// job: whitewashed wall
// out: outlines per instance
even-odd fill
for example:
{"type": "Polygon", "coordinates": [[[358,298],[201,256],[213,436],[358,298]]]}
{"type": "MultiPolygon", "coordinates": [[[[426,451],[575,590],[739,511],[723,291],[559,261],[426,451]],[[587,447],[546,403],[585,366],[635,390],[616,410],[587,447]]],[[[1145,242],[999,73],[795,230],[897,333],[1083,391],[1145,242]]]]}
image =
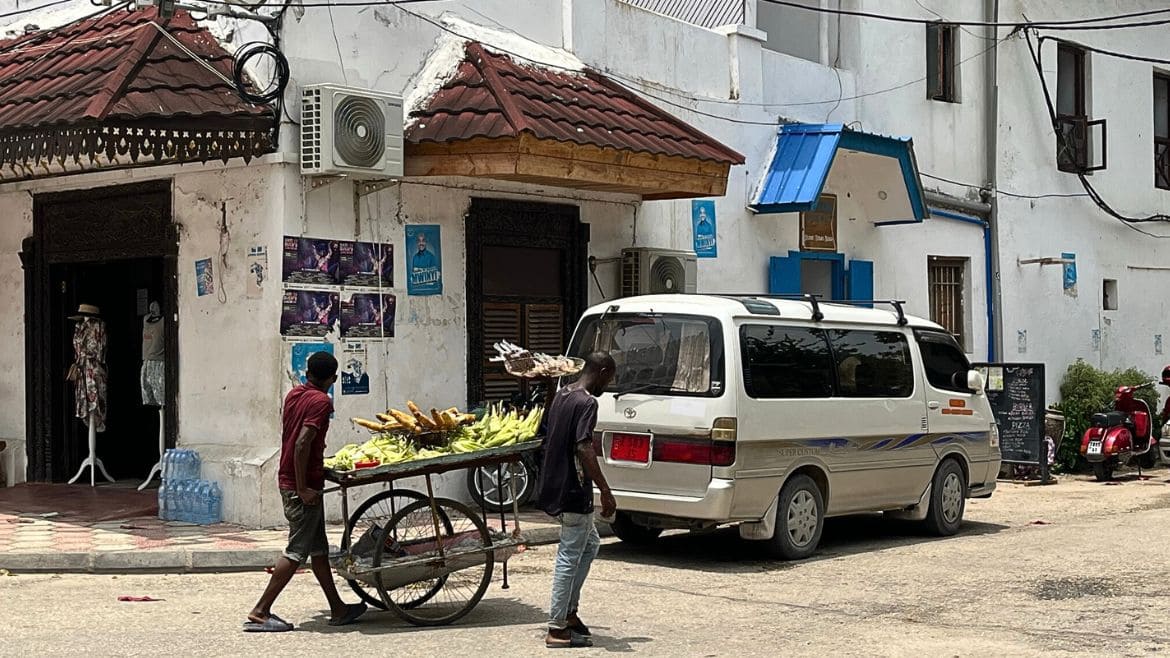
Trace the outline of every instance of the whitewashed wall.
{"type": "MultiPolygon", "coordinates": [[[[1170,354],[1156,354],[1155,334],[1170,339],[1164,291],[1170,283],[1170,269],[1133,269],[1170,267],[1166,254],[1170,240],[1145,237],[1100,210],[1085,198],[1001,199],[1000,206],[1005,352],[1012,360],[1041,361],[1048,365],[1048,398],[1058,400],[1057,388],[1068,364],[1079,358],[1108,369],[1136,366],[1155,376],[1170,359],[1170,354]],[[1017,258],[1058,257],[1064,252],[1076,253],[1078,283],[1075,297],[1064,293],[1060,265],[1017,265],[1017,258]],[[1102,279],[1118,280],[1120,305],[1117,311],[1102,311],[1102,279]]],[[[1170,192],[1154,187],[1152,131],[1152,73],[1156,65],[1089,54],[1089,115],[1108,120],[1108,169],[1090,175],[1091,183],[1112,206],[1129,216],[1170,212],[1170,192]]],[[[1055,160],[1056,143],[1040,85],[1025,43],[1017,38],[1000,47],[1000,85],[999,176],[1002,189],[1022,194],[1075,194],[1084,192],[1076,176],[1058,171],[1055,160]]],[[[1002,20],[1012,20],[1019,16],[1076,18],[1165,7],[1161,2],[1139,1],[1107,6],[1038,0],[1001,2],[1002,20]]],[[[1061,35],[1081,43],[1113,51],[1165,58],[1166,26],[1140,29],[1070,33],[1061,35]]],[[[1055,93],[1056,45],[1048,41],[1044,48],[1043,68],[1051,91],[1055,93]]],[[[1170,236],[1170,224],[1148,224],[1141,228],[1157,235],[1170,236]]]]}

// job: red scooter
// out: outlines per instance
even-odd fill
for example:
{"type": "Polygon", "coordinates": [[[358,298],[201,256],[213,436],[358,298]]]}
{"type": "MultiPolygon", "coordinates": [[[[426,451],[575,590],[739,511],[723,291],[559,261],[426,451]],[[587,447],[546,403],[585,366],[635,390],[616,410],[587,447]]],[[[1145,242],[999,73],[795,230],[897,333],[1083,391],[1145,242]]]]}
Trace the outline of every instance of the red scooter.
{"type": "Polygon", "coordinates": [[[1120,386],[1115,393],[1114,411],[1094,414],[1081,442],[1080,453],[1091,465],[1097,480],[1104,482],[1112,479],[1113,473],[1118,465],[1136,463],[1139,468],[1152,468],[1157,460],[1157,442],[1153,435],[1153,417],[1148,404],[1134,395],[1136,391],[1154,386],[1153,382],[1136,386],[1120,386]]]}

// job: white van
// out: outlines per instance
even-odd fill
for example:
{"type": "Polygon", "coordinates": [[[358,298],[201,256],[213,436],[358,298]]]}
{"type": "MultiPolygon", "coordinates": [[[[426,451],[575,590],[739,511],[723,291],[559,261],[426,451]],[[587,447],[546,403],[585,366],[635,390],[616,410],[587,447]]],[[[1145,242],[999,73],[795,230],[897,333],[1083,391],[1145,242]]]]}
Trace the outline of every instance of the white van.
{"type": "Polygon", "coordinates": [[[665,529],[705,529],[736,522],[743,538],[766,541],[775,556],[798,560],[815,552],[825,517],[879,511],[923,522],[934,534],[949,535],[959,530],[967,497],[990,497],[1000,466],[999,436],[979,372],[973,370],[954,338],[934,323],[904,315],[899,302],[872,302],[891,310],[790,299],[705,295],[658,295],[627,298],[593,307],[581,318],[571,342],[571,354],[606,351],[617,361],[616,379],[600,398],[595,445],[620,510],[612,525],[620,540],[636,543],[653,541],[665,529]]]}

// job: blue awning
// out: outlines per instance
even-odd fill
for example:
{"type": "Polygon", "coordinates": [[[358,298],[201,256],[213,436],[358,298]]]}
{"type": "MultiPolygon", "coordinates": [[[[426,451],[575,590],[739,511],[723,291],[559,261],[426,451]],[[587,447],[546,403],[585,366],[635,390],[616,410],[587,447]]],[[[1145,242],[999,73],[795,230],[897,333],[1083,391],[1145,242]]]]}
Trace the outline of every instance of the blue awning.
{"type": "Polygon", "coordinates": [[[911,139],[882,136],[848,129],[840,124],[788,124],[781,126],[770,164],[759,183],[749,206],[754,212],[764,214],[814,210],[837,161],[839,168],[848,169],[834,186],[837,190],[850,192],[867,211],[871,221],[880,224],[920,222],[928,215],[911,139]]]}

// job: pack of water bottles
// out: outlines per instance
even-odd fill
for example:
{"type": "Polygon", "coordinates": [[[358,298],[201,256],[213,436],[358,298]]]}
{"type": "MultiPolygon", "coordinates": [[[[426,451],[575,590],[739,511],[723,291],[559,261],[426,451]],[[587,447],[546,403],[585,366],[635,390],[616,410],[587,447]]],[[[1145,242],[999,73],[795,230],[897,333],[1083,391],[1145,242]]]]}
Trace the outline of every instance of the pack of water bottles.
{"type": "Polygon", "coordinates": [[[218,523],[222,520],[222,493],[217,483],[201,479],[201,459],[195,451],[187,449],[168,449],[164,455],[162,469],[162,483],[158,491],[159,518],[168,521],[178,521],[203,525],[218,523]]]}

